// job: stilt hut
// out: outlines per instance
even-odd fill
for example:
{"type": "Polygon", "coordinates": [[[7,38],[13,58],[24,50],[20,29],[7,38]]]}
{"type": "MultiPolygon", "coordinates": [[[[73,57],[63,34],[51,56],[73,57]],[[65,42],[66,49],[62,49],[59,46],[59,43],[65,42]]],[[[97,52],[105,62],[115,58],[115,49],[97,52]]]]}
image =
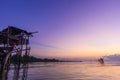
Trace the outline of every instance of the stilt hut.
{"type": "Polygon", "coordinates": [[[23,53],[27,56],[29,56],[30,51],[29,38],[30,37],[32,36],[32,32],[29,32],[25,30],[17,28],[13,26],[8,26],[7,28],[2,30],[1,32],[0,30],[0,62],[1,68],[2,70],[6,69],[9,64],[10,64],[10,60],[12,53],[15,53],[19,55],[18,60],[19,65],[20,63],[20,58],[23,52],[25,52],[23,53]]]}

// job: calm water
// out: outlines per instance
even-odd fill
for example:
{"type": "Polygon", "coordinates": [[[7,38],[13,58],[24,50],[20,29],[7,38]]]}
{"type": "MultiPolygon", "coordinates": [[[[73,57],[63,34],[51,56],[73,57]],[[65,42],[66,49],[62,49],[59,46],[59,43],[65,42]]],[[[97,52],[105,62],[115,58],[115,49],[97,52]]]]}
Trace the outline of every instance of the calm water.
{"type": "Polygon", "coordinates": [[[19,70],[19,75],[17,75],[16,74],[18,74],[18,73],[16,73],[15,72],[14,68],[12,68],[12,65],[10,71],[9,70],[7,80],[120,80],[120,68],[119,63],[115,64],[111,63],[107,64],[109,63],[103,65],[96,62],[97,63],[92,63],[76,62],[61,62],[59,63],[35,63],[29,64],[29,66],[28,73],[27,73],[23,75],[23,69],[19,70]],[[15,75],[17,76],[16,78],[15,75]],[[26,79],[25,77],[26,75],[26,79]]]}

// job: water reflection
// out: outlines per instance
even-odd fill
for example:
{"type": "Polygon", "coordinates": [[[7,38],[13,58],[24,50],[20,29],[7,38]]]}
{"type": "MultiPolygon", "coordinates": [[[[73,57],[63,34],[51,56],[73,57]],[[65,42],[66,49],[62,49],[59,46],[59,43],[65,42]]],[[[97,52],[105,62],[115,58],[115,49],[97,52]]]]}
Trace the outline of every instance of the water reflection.
{"type": "Polygon", "coordinates": [[[10,65],[9,68],[6,69],[1,72],[0,73],[0,80],[27,80],[28,67],[28,63],[23,63],[25,64],[13,64],[13,66],[10,70],[10,65]],[[10,76],[13,75],[13,78],[9,78],[11,79],[7,78],[10,76]],[[13,74],[10,72],[12,69],[13,73],[13,74]],[[21,75],[21,73],[22,73],[22,74],[21,75]]]}
{"type": "Polygon", "coordinates": [[[120,80],[120,70],[119,72],[120,68],[120,63],[113,63],[109,62],[108,64],[106,61],[104,66],[100,66],[103,64],[99,64],[98,62],[68,62],[49,63],[45,63],[41,62],[39,63],[30,63],[29,65],[27,64],[23,64],[19,65],[15,64],[10,66],[10,71],[9,69],[4,71],[0,76],[0,80],[120,80]],[[28,69],[28,65],[29,67],[29,72],[28,69]]]}

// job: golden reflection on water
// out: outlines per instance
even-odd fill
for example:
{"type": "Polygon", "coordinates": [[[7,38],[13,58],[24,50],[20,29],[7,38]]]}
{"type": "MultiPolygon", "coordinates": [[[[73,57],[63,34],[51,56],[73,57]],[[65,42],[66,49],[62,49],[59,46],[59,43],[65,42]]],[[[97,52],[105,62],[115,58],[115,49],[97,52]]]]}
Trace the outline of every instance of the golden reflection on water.
{"type": "Polygon", "coordinates": [[[49,63],[45,63],[41,62],[42,63],[35,63],[29,64],[29,72],[28,69],[28,64],[25,64],[20,66],[16,65],[11,65],[13,66],[9,69],[11,70],[6,71],[0,76],[0,80],[120,80],[120,70],[119,72],[120,68],[119,63],[116,64],[110,63],[109,64],[107,63],[103,65],[104,64],[94,63],[77,62],[63,62],[51,63],[53,62],[49,63]]]}

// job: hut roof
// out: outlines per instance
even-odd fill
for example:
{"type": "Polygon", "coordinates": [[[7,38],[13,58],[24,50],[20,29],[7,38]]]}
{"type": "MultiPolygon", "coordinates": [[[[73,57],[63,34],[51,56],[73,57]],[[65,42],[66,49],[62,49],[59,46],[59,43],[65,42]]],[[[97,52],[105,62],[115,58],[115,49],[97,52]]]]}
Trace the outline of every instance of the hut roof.
{"type": "Polygon", "coordinates": [[[18,35],[22,33],[27,34],[25,35],[30,35],[28,34],[30,33],[25,30],[20,29],[13,26],[8,26],[8,28],[2,30],[1,32],[6,33],[7,33],[9,29],[10,34],[13,35],[18,35]]]}
{"type": "Polygon", "coordinates": [[[1,31],[0,32],[0,44],[7,44],[8,39],[9,39],[9,43],[13,43],[13,42],[17,44],[19,44],[20,41],[19,41],[22,37],[22,40],[27,40],[22,36],[26,35],[25,36],[33,35],[29,32],[28,32],[25,30],[20,29],[12,26],[8,26],[8,28],[4,29],[1,31]],[[23,33],[23,35],[20,34],[23,33]],[[9,37],[8,35],[9,33],[9,37]]]}

